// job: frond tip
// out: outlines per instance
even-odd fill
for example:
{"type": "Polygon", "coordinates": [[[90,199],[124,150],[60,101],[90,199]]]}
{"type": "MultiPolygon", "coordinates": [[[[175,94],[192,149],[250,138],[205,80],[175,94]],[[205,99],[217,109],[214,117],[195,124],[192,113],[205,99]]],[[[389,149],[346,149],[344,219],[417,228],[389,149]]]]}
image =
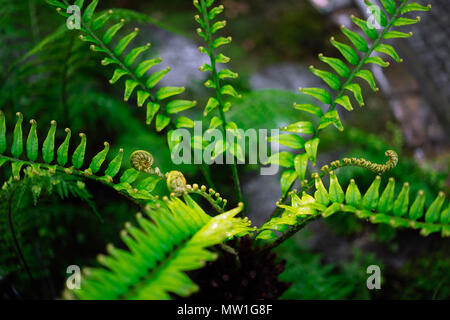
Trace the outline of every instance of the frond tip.
{"type": "Polygon", "coordinates": [[[154,162],[154,158],[153,157],[149,152],[142,150],[136,150],[131,154],[130,158],[130,162],[132,166],[132,167],[138,171],[150,173],[150,171],[154,162]]]}
{"type": "Polygon", "coordinates": [[[384,164],[377,164],[363,158],[344,158],[341,160],[337,160],[330,163],[330,165],[326,165],[321,168],[321,172],[328,173],[334,170],[346,166],[356,166],[360,167],[365,168],[376,173],[380,175],[387,171],[391,170],[397,165],[398,161],[398,156],[396,152],[392,150],[386,150],[385,155],[390,159],[384,164]]]}

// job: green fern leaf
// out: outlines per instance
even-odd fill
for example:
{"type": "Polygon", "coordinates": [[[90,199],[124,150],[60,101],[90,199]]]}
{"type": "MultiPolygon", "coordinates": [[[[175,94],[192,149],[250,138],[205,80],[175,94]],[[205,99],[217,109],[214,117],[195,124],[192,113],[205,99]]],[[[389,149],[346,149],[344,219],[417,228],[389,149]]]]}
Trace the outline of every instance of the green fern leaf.
{"type": "Polygon", "coordinates": [[[43,159],[45,163],[49,164],[53,161],[54,155],[55,137],[56,129],[56,125],[57,127],[56,121],[53,120],[51,123],[51,126],[49,130],[46,138],[44,141],[42,149],[42,153],[43,159]]]}
{"type": "Polygon", "coordinates": [[[169,293],[174,293],[185,298],[199,289],[184,272],[200,268],[208,261],[212,261],[218,258],[216,254],[205,249],[232,237],[246,234],[251,230],[247,221],[233,217],[242,210],[242,206],[212,218],[202,211],[198,205],[194,208],[175,198],[166,202],[158,208],[154,206],[149,215],[151,221],[140,214],[136,215],[138,226],[127,224],[125,230],[121,232],[121,237],[129,250],[118,249],[111,245],[107,246],[108,256],[99,256],[99,261],[105,268],[87,269],[87,275],[82,289],[75,292],[66,291],[65,298],[96,299],[170,299],[169,293]]]}
{"type": "Polygon", "coordinates": [[[23,151],[23,138],[22,129],[23,115],[20,113],[16,114],[18,118],[14,129],[13,139],[13,143],[11,149],[11,153],[14,157],[19,158],[23,151]]]}
{"type": "Polygon", "coordinates": [[[27,158],[32,162],[36,160],[38,155],[38,150],[39,146],[38,142],[37,131],[36,132],[37,123],[34,119],[29,122],[31,123],[31,127],[29,133],[26,144],[27,154],[27,158]]]}

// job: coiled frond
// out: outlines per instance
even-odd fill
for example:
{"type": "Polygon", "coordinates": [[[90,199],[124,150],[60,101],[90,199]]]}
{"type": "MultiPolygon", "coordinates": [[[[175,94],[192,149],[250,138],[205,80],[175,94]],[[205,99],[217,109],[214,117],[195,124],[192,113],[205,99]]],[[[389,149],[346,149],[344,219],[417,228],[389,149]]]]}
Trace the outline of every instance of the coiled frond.
{"type": "Polygon", "coordinates": [[[212,218],[203,211],[189,196],[185,196],[185,201],[175,198],[163,202],[159,201],[147,212],[152,221],[139,213],[136,217],[138,226],[127,223],[121,234],[121,238],[129,249],[124,251],[111,245],[107,246],[108,255],[100,255],[97,260],[106,268],[84,269],[85,277],[81,290],[65,291],[65,298],[96,299],[170,299],[172,293],[185,298],[199,289],[184,272],[194,270],[203,266],[208,261],[214,261],[218,255],[205,249],[233,237],[248,234],[251,230],[249,220],[233,217],[242,210],[243,205],[212,218]]]}
{"type": "Polygon", "coordinates": [[[167,186],[169,190],[172,194],[174,196],[182,196],[186,191],[187,182],[184,176],[181,172],[177,171],[171,171],[166,174],[167,182],[167,186]]]}
{"type": "Polygon", "coordinates": [[[409,183],[404,183],[399,194],[395,194],[395,180],[390,178],[384,190],[380,191],[381,177],[377,176],[363,196],[353,178],[344,193],[335,173],[331,170],[328,191],[325,187],[319,175],[315,174],[315,189],[314,196],[304,193],[300,199],[295,192],[291,192],[291,203],[287,205],[278,203],[279,207],[286,209],[280,217],[275,217],[262,226],[260,230],[260,238],[272,238],[277,236],[271,230],[283,231],[288,230],[292,231],[302,224],[320,216],[327,217],[339,212],[353,213],[358,217],[374,223],[382,223],[397,227],[420,229],[420,233],[425,236],[435,232],[441,232],[442,237],[450,237],[450,205],[445,206],[445,194],[441,191],[428,208],[424,211],[426,197],[424,191],[420,190],[414,199],[410,199],[409,183]],[[262,233],[265,229],[270,231],[262,233]]]}
{"type": "MultiPolygon", "coordinates": [[[[361,86],[354,81],[358,78],[365,80],[373,91],[378,91],[372,72],[363,68],[370,64],[375,64],[386,67],[390,64],[372,53],[385,54],[397,62],[403,61],[391,45],[382,42],[387,39],[412,37],[412,33],[404,33],[391,29],[419,22],[421,18],[413,19],[406,18],[402,16],[413,11],[428,11],[432,6],[424,6],[405,0],[398,1],[392,0],[385,0],[381,1],[385,11],[378,6],[366,0],[366,4],[378,26],[374,26],[372,22],[359,19],[351,15],[352,22],[361,29],[365,37],[342,26],[341,31],[351,44],[346,44],[331,38],[331,43],[340,53],[344,59],[326,57],[319,53],[319,59],[330,67],[332,71],[323,70],[310,66],[311,72],[324,81],[331,90],[326,90],[322,88],[299,88],[301,92],[328,106],[324,112],[320,105],[314,103],[306,104],[294,104],[294,108],[314,115],[318,120],[318,126],[309,121],[301,121],[290,124],[280,129],[291,133],[283,135],[278,141],[279,143],[298,150],[304,149],[306,151],[295,156],[290,155],[291,161],[280,162],[281,165],[290,169],[284,173],[284,184],[289,184],[282,187],[284,195],[288,191],[297,178],[301,181],[304,179],[307,165],[309,161],[315,166],[317,152],[320,141],[319,132],[330,125],[334,125],[340,132],[344,129],[337,110],[337,105],[348,111],[353,111],[353,105],[349,93],[353,95],[356,102],[362,107],[364,103],[361,86]],[[297,134],[307,135],[308,139],[297,138],[297,134]],[[292,139],[298,141],[294,147],[291,143],[292,139]]],[[[279,157],[286,157],[288,152],[284,151],[279,157]]],[[[271,159],[272,163],[278,158],[275,154],[271,159]]]]}
{"type": "MultiPolygon", "coordinates": [[[[140,107],[146,104],[147,108],[147,118],[146,123],[150,125],[156,115],[156,131],[161,131],[171,123],[170,115],[175,114],[195,106],[196,101],[178,100],[173,100],[166,103],[164,108],[161,108],[165,100],[174,96],[181,94],[185,91],[185,87],[161,87],[155,92],[152,91],[166,74],[170,72],[170,67],[153,73],[147,77],[147,72],[153,67],[162,62],[162,58],[150,59],[137,63],[136,60],[141,54],[150,48],[150,43],[143,46],[134,48],[124,55],[124,53],[132,40],[138,35],[139,29],[135,28],[133,32],[125,36],[118,40],[114,48],[109,47],[116,35],[125,23],[124,19],[114,25],[107,27],[106,26],[114,11],[110,10],[98,15],[94,14],[99,0],[93,0],[86,7],[82,16],[80,40],[91,43],[90,49],[95,52],[99,52],[107,56],[102,61],[102,66],[115,65],[117,66],[110,81],[111,85],[115,83],[125,76],[126,78],[125,83],[124,100],[128,101],[135,90],[137,93],[137,105],[140,107]],[[105,28],[107,29],[99,35],[99,30],[105,28]]],[[[47,0],[49,4],[57,7],[57,12],[66,17],[69,15],[65,12],[68,6],[68,1],[47,0]]],[[[75,4],[82,8],[85,0],[76,0],[75,4]]]]}
{"type": "Polygon", "coordinates": [[[328,173],[333,170],[346,166],[356,166],[360,167],[365,168],[378,174],[382,174],[392,169],[397,165],[398,161],[398,156],[396,152],[392,150],[389,150],[384,153],[390,159],[384,164],[377,164],[363,158],[343,158],[342,160],[338,160],[331,162],[329,166],[327,165],[323,166],[320,170],[324,173],[328,173]]]}

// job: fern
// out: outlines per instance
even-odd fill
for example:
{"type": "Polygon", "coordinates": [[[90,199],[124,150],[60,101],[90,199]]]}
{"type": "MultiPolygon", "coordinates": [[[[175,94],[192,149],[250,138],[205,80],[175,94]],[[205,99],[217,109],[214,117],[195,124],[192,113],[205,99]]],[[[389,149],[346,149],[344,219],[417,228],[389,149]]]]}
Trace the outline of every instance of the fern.
{"type": "MultiPolygon", "coordinates": [[[[151,91],[168,72],[170,72],[170,67],[156,72],[147,77],[146,74],[149,69],[162,62],[162,58],[151,59],[143,61],[139,63],[135,63],[136,59],[144,52],[150,48],[150,43],[143,46],[134,48],[125,55],[124,53],[132,40],[138,35],[139,29],[135,28],[133,32],[121,38],[114,47],[110,46],[116,35],[125,23],[124,19],[117,23],[109,27],[100,35],[95,32],[105,27],[113,13],[112,9],[97,16],[94,13],[99,0],[93,0],[85,7],[81,23],[82,27],[81,31],[80,40],[91,43],[90,49],[95,52],[99,52],[107,56],[102,61],[102,65],[116,65],[113,75],[110,81],[111,85],[115,83],[125,76],[126,78],[125,83],[124,100],[128,101],[135,90],[137,93],[137,105],[140,107],[146,103],[147,111],[147,118],[146,122],[149,126],[156,115],[156,131],[161,131],[171,123],[170,115],[175,114],[195,106],[196,101],[178,100],[173,100],[166,103],[164,108],[160,109],[165,99],[181,94],[185,91],[185,87],[161,87],[154,93],[151,91]]],[[[64,0],[64,2],[49,0],[49,4],[57,7],[57,12],[68,18],[68,14],[64,12],[68,6],[68,2],[64,0]]],[[[82,9],[85,0],[79,0],[74,3],[82,9]]]]}
{"type": "MultiPolygon", "coordinates": [[[[121,238],[128,247],[127,251],[116,248],[111,245],[107,246],[108,255],[100,255],[97,260],[107,268],[88,269],[84,270],[86,277],[81,290],[74,292],[76,298],[87,299],[169,299],[171,294],[186,297],[199,289],[184,272],[202,267],[206,262],[215,260],[217,255],[207,250],[207,247],[218,244],[235,236],[246,235],[251,229],[248,220],[233,217],[243,209],[242,205],[232,210],[211,218],[187,195],[184,202],[175,198],[154,205],[148,214],[151,220],[144,218],[141,213],[136,216],[139,228],[127,223],[125,230],[121,232],[121,238]]],[[[74,297],[71,292],[66,291],[67,297],[74,297]]]]}
{"type": "Polygon", "coordinates": [[[445,194],[441,191],[429,207],[424,211],[426,197],[424,191],[420,190],[414,199],[410,200],[408,183],[404,183],[399,194],[395,195],[395,180],[391,177],[383,192],[380,191],[381,177],[377,176],[363,196],[353,178],[344,193],[335,173],[330,171],[329,187],[327,191],[318,173],[314,175],[315,185],[314,197],[304,192],[300,198],[295,192],[291,192],[291,205],[278,204],[279,207],[285,210],[281,216],[272,218],[259,229],[258,239],[267,239],[278,238],[274,231],[287,231],[284,235],[274,242],[274,246],[281,242],[309,222],[321,216],[328,217],[338,212],[352,213],[362,219],[366,219],[372,223],[382,223],[397,227],[420,229],[420,233],[425,236],[435,232],[441,232],[442,237],[450,237],[450,204],[445,208],[445,194]]]}
{"type": "Polygon", "coordinates": [[[51,174],[59,173],[77,176],[96,181],[114,189],[124,196],[140,205],[148,201],[158,199],[152,192],[160,181],[166,181],[167,189],[175,196],[180,196],[184,194],[198,194],[205,198],[219,213],[223,211],[227,203],[218,193],[210,188],[206,193],[206,186],[188,185],[182,173],[174,170],[163,175],[158,167],[153,167],[153,157],[148,151],[138,150],[131,155],[130,161],[133,168],[122,171],[123,149],[119,150],[112,160],[106,165],[106,160],[110,147],[108,142],[104,142],[104,149],[99,152],[90,160],[89,165],[85,165],[86,161],[85,154],[87,138],[83,132],[79,134],[81,141],[72,153],[68,153],[72,133],[70,129],[65,129],[66,135],[65,139],[56,150],[55,137],[57,124],[54,120],[42,145],[39,144],[37,132],[37,123],[34,119],[30,121],[30,129],[26,141],[24,141],[22,125],[24,116],[17,112],[17,120],[13,132],[10,150],[11,156],[6,155],[7,147],[6,122],[4,113],[0,110],[0,166],[10,162],[12,177],[18,181],[21,177],[21,170],[28,165],[35,172],[47,171],[51,174]],[[24,153],[26,153],[26,159],[22,158],[24,153]],[[98,174],[103,171],[103,175],[98,174]]]}
{"type": "Polygon", "coordinates": [[[17,113],[17,119],[12,136],[10,150],[10,156],[6,155],[7,147],[6,122],[4,113],[0,110],[0,166],[10,162],[12,175],[15,180],[20,180],[21,171],[23,167],[29,166],[36,172],[46,170],[53,174],[60,173],[78,176],[93,180],[113,188],[123,195],[135,201],[155,199],[151,192],[161,179],[161,174],[157,168],[149,170],[147,174],[131,168],[119,174],[121,170],[123,157],[123,149],[121,149],[107,165],[106,169],[100,170],[104,165],[110,146],[108,142],[104,142],[104,148],[93,157],[87,166],[85,156],[87,138],[84,133],[80,133],[80,142],[72,153],[69,153],[69,146],[72,133],[70,129],[65,129],[66,136],[63,142],[56,149],[55,136],[57,126],[56,121],[52,121],[50,128],[43,143],[39,143],[37,132],[37,124],[36,120],[31,120],[29,132],[25,142],[22,127],[23,117],[22,113],[17,113]],[[114,181],[115,176],[119,176],[118,180],[114,181]],[[103,175],[99,175],[102,170],[103,175]]]}
{"type": "MultiPolygon", "coordinates": [[[[217,64],[227,64],[231,59],[222,53],[215,54],[217,49],[232,42],[230,37],[215,36],[215,34],[226,26],[226,21],[215,21],[216,17],[223,12],[224,8],[222,5],[213,7],[214,1],[206,0],[194,0],[193,4],[200,14],[195,16],[195,20],[201,26],[197,30],[197,34],[206,42],[207,48],[199,46],[199,51],[204,54],[208,55],[210,62],[205,64],[200,67],[200,71],[210,73],[212,77],[203,84],[208,88],[215,90],[215,97],[209,97],[202,116],[206,117],[215,110],[218,110],[219,116],[215,116],[210,120],[209,129],[221,128],[225,138],[228,131],[233,137],[238,136],[236,123],[227,120],[225,113],[231,109],[231,102],[225,100],[226,95],[236,98],[241,97],[232,85],[223,83],[225,79],[236,79],[239,75],[224,67],[218,72],[217,64]]],[[[228,145],[226,141],[223,140],[214,142],[214,157],[218,157],[226,151],[233,153],[233,161],[231,165],[235,190],[239,202],[242,201],[242,196],[236,162],[234,157],[243,162],[244,160],[244,155],[239,144],[235,143],[228,145]]],[[[177,127],[192,127],[193,123],[191,119],[186,119],[187,121],[177,123],[177,127]]],[[[202,144],[198,147],[194,141],[193,148],[204,148],[202,144]]],[[[177,147],[174,143],[172,148],[177,147]]]]}
{"type": "Polygon", "coordinates": [[[287,152],[274,155],[268,162],[275,163],[278,155],[281,159],[279,164],[289,169],[283,173],[281,180],[282,192],[285,196],[297,178],[303,182],[309,160],[314,167],[320,141],[319,132],[332,124],[340,131],[344,129],[336,107],[340,106],[348,111],[354,110],[349,93],[352,93],[357,103],[362,107],[364,103],[361,86],[354,81],[358,78],[365,80],[373,91],[378,91],[372,72],[363,68],[369,64],[375,64],[386,67],[390,64],[377,56],[372,56],[373,52],[385,54],[397,62],[403,61],[391,45],[383,43],[386,39],[411,37],[413,33],[405,33],[393,30],[391,28],[418,23],[420,19],[412,20],[402,16],[411,11],[428,11],[431,6],[422,6],[407,0],[403,0],[398,4],[392,0],[381,1],[387,14],[378,6],[366,0],[366,5],[380,14],[374,14],[376,21],[382,28],[379,32],[373,27],[369,27],[370,22],[362,20],[354,16],[350,17],[355,25],[359,27],[368,39],[342,26],[341,31],[354,47],[331,38],[330,43],[339,51],[350,67],[341,59],[330,57],[319,54],[319,59],[330,67],[335,73],[310,66],[310,71],[322,80],[332,90],[326,90],[322,88],[299,88],[300,92],[311,96],[320,102],[328,106],[324,112],[318,104],[294,104],[294,108],[314,115],[318,120],[318,126],[309,121],[301,121],[290,124],[280,129],[291,133],[275,138],[280,144],[293,148],[287,141],[294,139],[300,142],[294,148],[298,150],[304,149],[306,151],[294,156],[287,152]],[[303,134],[310,137],[305,140],[295,134],[303,134]]]}

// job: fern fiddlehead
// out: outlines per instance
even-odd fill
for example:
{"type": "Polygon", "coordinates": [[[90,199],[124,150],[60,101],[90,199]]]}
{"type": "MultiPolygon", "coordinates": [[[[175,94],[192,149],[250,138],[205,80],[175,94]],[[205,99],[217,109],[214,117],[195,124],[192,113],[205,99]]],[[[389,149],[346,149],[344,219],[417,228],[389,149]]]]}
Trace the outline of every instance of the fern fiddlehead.
{"type": "Polygon", "coordinates": [[[138,171],[144,172],[150,174],[155,175],[166,181],[167,187],[172,197],[179,197],[188,194],[196,194],[200,195],[210,203],[217,212],[222,213],[224,212],[224,208],[227,204],[227,200],[221,198],[219,193],[215,192],[211,187],[206,193],[207,187],[203,185],[199,188],[198,184],[188,185],[186,179],[182,173],[178,171],[172,171],[165,174],[162,174],[158,167],[154,168],[152,166],[154,161],[153,157],[148,151],[138,150],[133,152],[130,158],[131,165],[138,171]]]}

